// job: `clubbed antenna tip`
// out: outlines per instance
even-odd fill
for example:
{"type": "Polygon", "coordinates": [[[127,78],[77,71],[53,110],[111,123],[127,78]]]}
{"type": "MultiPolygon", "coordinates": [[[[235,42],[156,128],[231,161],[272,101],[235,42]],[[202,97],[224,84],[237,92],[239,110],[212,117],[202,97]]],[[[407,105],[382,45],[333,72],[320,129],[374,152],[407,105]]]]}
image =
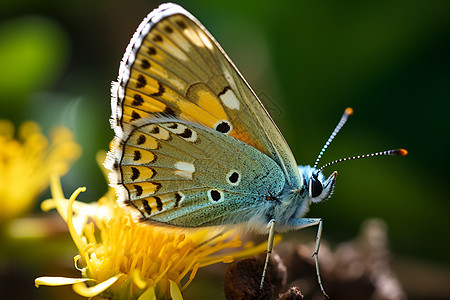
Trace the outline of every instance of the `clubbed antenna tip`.
{"type": "Polygon", "coordinates": [[[393,151],[396,151],[396,155],[399,156],[406,156],[408,153],[409,152],[405,149],[397,149],[393,151]]]}
{"type": "Polygon", "coordinates": [[[354,111],[351,107],[349,107],[345,109],[344,114],[348,115],[349,116],[353,115],[354,111]]]}
{"type": "Polygon", "coordinates": [[[350,157],[338,159],[329,163],[326,164],[319,169],[319,172],[323,171],[323,169],[334,164],[339,163],[344,161],[355,160],[359,159],[364,158],[379,156],[403,156],[407,155],[408,151],[405,149],[392,149],[394,150],[379,151],[381,152],[372,153],[361,155],[350,157]]]}

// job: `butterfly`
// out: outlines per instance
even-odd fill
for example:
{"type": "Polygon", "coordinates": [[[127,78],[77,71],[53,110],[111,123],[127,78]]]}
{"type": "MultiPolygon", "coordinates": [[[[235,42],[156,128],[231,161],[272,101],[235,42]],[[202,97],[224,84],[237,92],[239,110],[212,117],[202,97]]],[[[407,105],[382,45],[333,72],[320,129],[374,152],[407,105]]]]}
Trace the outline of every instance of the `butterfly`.
{"type": "MultiPolygon", "coordinates": [[[[318,249],[322,227],[322,218],[304,218],[311,204],[325,201],[332,195],[336,178],[336,171],[326,178],[319,168],[308,166],[298,166],[288,145],[272,119],[248,84],[214,38],[197,19],[179,5],[167,3],[152,11],[142,22],[133,36],[121,62],[118,79],[112,86],[112,114],[110,122],[115,134],[105,164],[110,170],[110,182],[117,189],[120,201],[140,212],[141,220],[155,224],[180,227],[232,226],[237,225],[258,233],[269,234],[267,259],[261,283],[262,287],[275,231],[281,232],[319,225],[316,253],[318,249]]],[[[344,120],[352,113],[349,109],[344,115],[344,120]]],[[[320,286],[324,294],[320,279],[316,260],[320,286]]]]}

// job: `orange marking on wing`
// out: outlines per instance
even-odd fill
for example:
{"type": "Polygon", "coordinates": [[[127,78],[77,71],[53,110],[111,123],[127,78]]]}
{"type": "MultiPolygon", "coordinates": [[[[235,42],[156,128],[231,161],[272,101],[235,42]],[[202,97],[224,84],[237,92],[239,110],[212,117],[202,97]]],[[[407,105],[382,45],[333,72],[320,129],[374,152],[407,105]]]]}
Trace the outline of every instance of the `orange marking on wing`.
{"type": "Polygon", "coordinates": [[[122,163],[125,164],[132,164],[130,165],[139,164],[145,164],[153,162],[155,160],[155,156],[152,152],[148,151],[138,148],[130,146],[127,145],[124,150],[123,158],[122,163]]]}
{"type": "Polygon", "coordinates": [[[127,182],[127,183],[136,182],[147,180],[151,179],[155,174],[155,171],[151,168],[143,166],[130,166],[126,165],[121,167],[123,176],[127,180],[123,180],[127,182]]]}
{"type": "Polygon", "coordinates": [[[142,110],[150,112],[162,112],[166,107],[166,105],[162,102],[158,100],[141,93],[138,93],[134,91],[130,92],[128,92],[125,98],[125,106],[130,106],[135,108],[139,110],[142,110]],[[140,96],[142,100],[139,101],[139,102],[135,100],[136,95],[140,96]]]}
{"type": "Polygon", "coordinates": [[[218,119],[219,120],[220,119],[227,120],[227,116],[219,100],[215,95],[208,91],[202,90],[203,91],[199,91],[199,98],[198,105],[203,108],[218,119]]]}
{"type": "Polygon", "coordinates": [[[137,145],[141,148],[148,149],[156,149],[158,148],[158,144],[157,139],[144,132],[138,131],[134,131],[132,135],[129,138],[127,144],[132,145],[137,145]]]}
{"type": "Polygon", "coordinates": [[[159,210],[163,208],[163,203],[159,197],[157,198],[159,199],[158,201],[156,197],[147,197],[149,198],[144,198],[147,200],[150,207],[153,213],[156,212],[161,211],[159,210]]]}
{"type": "Polygon", "coordinates": [[[182,101],[178,103],[178,108],[180,109],[181,115],[183,118],[192,120],[196,122],[197,123],[203,124],[207,126],[212,128],[214,124],[218,121],[218,119],[204,109],[193,103],[188,101],[182,101]]]}
{"type": "Polygon", "coordinates": [[[244,132],[238,132],[235,130],[233,130],[229,135],[250,145],[259,150],[263,152],[264,150],[257,142],[251,139],[249,135],[244,132]]]}
{"type": "Polygon", "coordinates": [[[144,75],[140,72],[132,72],[131,75],[132,76],[129,81],[128,86],[134,89],[136,89],[141,93],[149,95],[156,93],[158,93],[159,89],[159,86],[158,81],[151,77],[144,75]]]}

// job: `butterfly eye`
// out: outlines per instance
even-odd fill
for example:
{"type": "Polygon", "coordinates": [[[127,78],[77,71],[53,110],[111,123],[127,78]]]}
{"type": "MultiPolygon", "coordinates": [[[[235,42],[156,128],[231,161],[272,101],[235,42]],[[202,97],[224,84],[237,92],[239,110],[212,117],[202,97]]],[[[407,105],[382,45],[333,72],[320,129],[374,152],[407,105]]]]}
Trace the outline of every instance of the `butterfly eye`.
{"type": "Polygon", "coordinates": [[[309,186],[309,196],[312,198],[318,197],[322,192],[323,191],[323,187],[321,182],[320,181],[317,177],[317,173],[313,173],[310,179],[309,186]]]}

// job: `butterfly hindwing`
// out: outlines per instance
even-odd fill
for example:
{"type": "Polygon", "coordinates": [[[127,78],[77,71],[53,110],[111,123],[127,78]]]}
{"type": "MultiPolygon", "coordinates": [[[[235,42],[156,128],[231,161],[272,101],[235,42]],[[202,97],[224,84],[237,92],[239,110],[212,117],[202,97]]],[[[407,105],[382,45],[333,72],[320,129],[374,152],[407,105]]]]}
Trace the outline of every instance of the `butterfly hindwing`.
{"type": "Polygon", "coordinates": [[[118,167],[122,177],[122,185],[129,198],[128,203],[138,208],[146,219],[178,226],[193,227],[228,223],[225,216],[230,220],[249,214],[257,208],[261,209],[261,203],[265,202],[266,195],[280,193],[285,183],[275,179],[283,176],[281,169],[273,160],[253,147],[216,131],[190,123],[164,119],[157,119],[152,122],[134,129],[123,146],[123,155],[118,167]],[[221,157],[220,162],[215,158],[221,157]]]}

